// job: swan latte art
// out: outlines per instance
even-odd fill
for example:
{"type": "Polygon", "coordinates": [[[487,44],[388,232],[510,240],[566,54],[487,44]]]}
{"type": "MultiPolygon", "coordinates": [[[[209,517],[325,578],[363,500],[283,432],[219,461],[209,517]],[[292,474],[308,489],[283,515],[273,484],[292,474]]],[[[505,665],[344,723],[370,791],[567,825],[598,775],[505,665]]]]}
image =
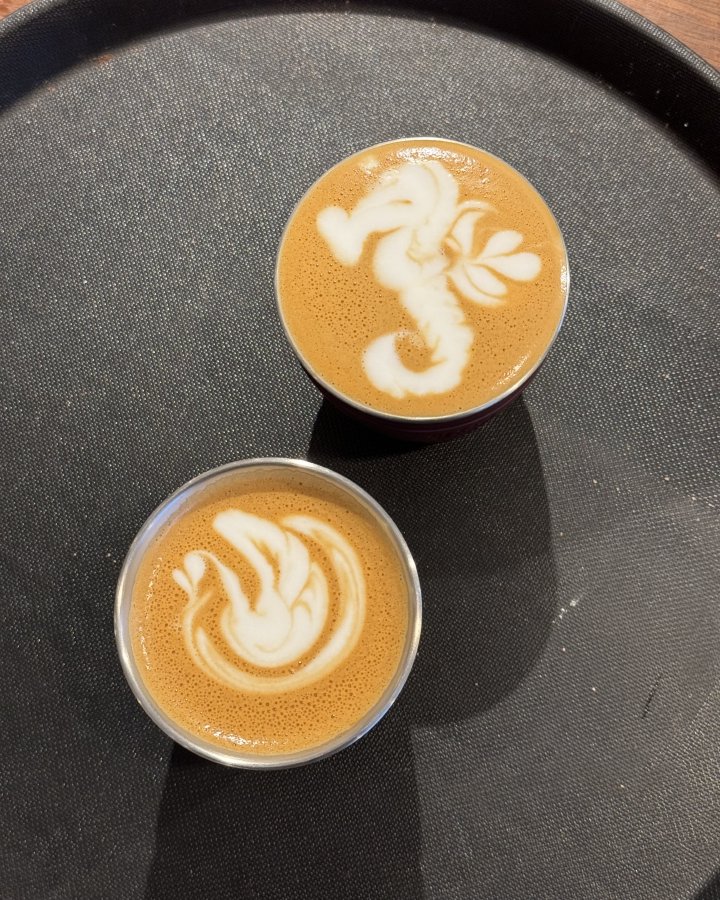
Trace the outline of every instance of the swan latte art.
{"type": "Polygon", "coordinates": [[[397,416],[436,417],[457,414],[491,402],[523,381],[540,364],[562,320],[568,284],[566,252],[557,224],[541,197],[519,173],[492,155],[457,142],[434,139],[409,139],[380,144],[344,160],[319,179],[301,200],[287,226],[278,256],[277,289],[280,311],[290,339],[312,375],[341,396],[371,410],[397,416]]]}
{"type": "Polygon", "coordinates": [[[408,627],[409,590],[398,551],[364,507],[337,488],[305,473],[284,470],[242,477],[213,491],[163,529],[146,552],[133,586],[130,626],[134,655],[146,688],[164,713],[192,735],[223,747],[259,755],[286,754],[317,746],[352,728],[380,699],[400,665],[408,627]]]}

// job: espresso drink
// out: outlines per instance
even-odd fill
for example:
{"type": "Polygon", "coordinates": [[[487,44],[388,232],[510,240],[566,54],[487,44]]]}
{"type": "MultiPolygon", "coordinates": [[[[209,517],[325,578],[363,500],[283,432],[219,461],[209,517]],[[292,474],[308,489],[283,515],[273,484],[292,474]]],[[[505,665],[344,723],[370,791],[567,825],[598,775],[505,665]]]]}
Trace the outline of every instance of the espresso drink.
{"type": "Polygon", "coordinates": [[[292,343],[311,374],[339,395],[371,410],[406,417],[447,416],[480,407],[514,388],[540,364],[562,320],[568,279],[565,245],[550,211],[532,186],[510,166],[482,151],[450,140],[412,139],[381,144],[348,158],[321,177],[302,199],[289,221],[278,256],[277,287],[280,311],[292,343]]]}
{"type": "Polygon", "coordinates": [[[241,471],[236,478],[211,488],[165,527],[145,553],[133,585],[130,626],[133,654],[145,687],[166,716],[195,737],[233,751],[264,755],[287,754],[321,745],[351,728],[379,701],[401,664],[408,629],[410,592],[399,551],[371,513],[346,490],[305,471],[279,470],[241,471]]]}

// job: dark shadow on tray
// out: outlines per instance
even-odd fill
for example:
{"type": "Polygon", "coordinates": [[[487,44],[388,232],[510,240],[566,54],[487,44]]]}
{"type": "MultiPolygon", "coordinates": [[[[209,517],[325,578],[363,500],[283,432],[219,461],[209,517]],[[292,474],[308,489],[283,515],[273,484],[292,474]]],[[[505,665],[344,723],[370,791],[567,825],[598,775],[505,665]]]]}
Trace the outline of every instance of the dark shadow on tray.
{"type": "Polygon", "coordinates": [[[147,887],[147,899],[184,896],[247,897],[422,898],[420,804],[413,763],[412,728],[476,718],[515,689],[541,653],[555,614],[555,575],[548,508],[539,453],[529,412],[521,399],[485,427],[454,442],[428,446],[410,445],[382,438],[343,418],[324,403],[315,423],[308,458],[345,474],[376,497],[400,526],[416,559],[423,587],[424,621],[419,655],[406,689],[387,717],[358,744],[328,760],[283,772],[258,773],[229,770],[200,760],[177,746],[173,752],[159,814],[156,849],[147,887]]]}
{"type": "Polygon", "coordinates": [[[714,874],[703,886],[698,893],[694,896],[693,900],[720,900],[720,871],[714,874]]]}
{"type": "Polygon", "coordinates": [[[306,898],[423,897],[419,866],[420,829],[418,805],[407,725],[401,716],[389,716],[352,750],[301,768],[260,773],[228,769],[199,758],[178,746],[174,746],[158,818],[155,854],[144,897],[160,900],[183,898],[302,900],[306,898]]]}

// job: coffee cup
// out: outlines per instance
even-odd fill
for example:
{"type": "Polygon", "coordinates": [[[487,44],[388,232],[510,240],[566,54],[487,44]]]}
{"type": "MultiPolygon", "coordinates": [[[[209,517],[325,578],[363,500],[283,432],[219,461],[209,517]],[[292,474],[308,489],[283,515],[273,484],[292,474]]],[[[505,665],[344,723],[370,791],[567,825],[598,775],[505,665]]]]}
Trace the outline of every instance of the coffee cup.
{"type": "Polygon", "coordinates": [[[166,499],[148,518],[127,552],[116,589],[115,634],[122,668],[135,697],[152,720],[177,743],[210,760],[241,768],[275,768],[299,765],[328,756],[355,742],[388,712],[407,679],[417,651],[421,625],[421,595],[415,563],[402,536],[386,512],[365,491],[341,475],[303,460],[265,458],[233,462],[197,476],[166,499]]]}
{"type": "Polygon", "coordinates": [[[560,330],[567,306],[569,279],[567,252],[558,224],[540,195],[520,173],[492,154],[460,142],[434,138],[413,138],[386,142],[356,153],[331,168],[308,189],[291,214],[279,247],[275,279],[279,314],[289,341],[305,371],[332,404],[371,427],[403,439],[429,441],[444,439],[469,431],[514,400],[537,373],[560,330]]]}

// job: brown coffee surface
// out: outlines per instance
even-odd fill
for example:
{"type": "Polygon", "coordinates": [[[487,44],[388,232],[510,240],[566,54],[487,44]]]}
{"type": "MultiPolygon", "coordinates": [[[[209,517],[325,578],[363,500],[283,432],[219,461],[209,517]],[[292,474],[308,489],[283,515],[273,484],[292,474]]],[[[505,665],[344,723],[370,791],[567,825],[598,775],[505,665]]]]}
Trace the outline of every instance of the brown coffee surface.
{"type": "MultiPolygon", "coordinates": [[[[168,717],[195,736],[228,750],[261,755],[285,754],[317,746],[352,728],[379,700],[400,665],[408,627],[409,591],[399,553],[367,510],[345,492],[306,474],[260,474],[213,490],[196,507],[187,509],[154,540],[143,559],[133,587],[130,623],[134,658],[148,691],[168,717]],[[289,516],[308,516],[333,528],[355,551],[364,576],[366,601],[364,621],[355,646],[341,663],[313,683],[276,692],[239,689],[207,674],[189,652],[184,630],[189,597],[173,576],[199,548],[214,555],[238,576],[253,606],[260,589],[257,569],[214,530],[218,514],[236,509],[279,526],[289,516]]],[[[216,569],[208,567],[201,582],[200,607],[194,627],[202,628],[228,664],[265,685],[297,676],[330,640],[341,612],[342,588],[329,556],[315,542],[307,541],[313,559],[326,574],[329,588],[329,615],[317,642],[303,658],[279,667],[260,667],[239,658],[227,644],[220,625],[229,598],[216,569]]],[[[266,546],[259,545],[267,561],[274,562],[266,546]]]]}
{"type": "Polygon", "coordinates": [[[542,359],[562,319],[568,279],[566,254],[560,231],[542,198],[523,177],[502,161],[482,151],[452,141],[416,139],[385,143],[349,157],[322,176],[302,199],[288,223],[278,257],[277,284],[280,312],[292,341],[311,372],[343,396],[372,409],[400,416],[443,416],[475,408],[505,393],[535,368],[542,359]],[[381,336],[394,333],[397,353],[406,369],[420,372],[430,366],[437,347],[434,337],[423,338],[421,317],[411,314],[400,300],[400,291],[381,285],[376,272],[376,254],[387,233],[369,233],[357,264],[341,263],[318,229],[318,216],[326,207],[340,207],[349,214],[390,176],[409,162],[419,166],[430,160],[440,163],[458,184],[458,218],[464,205],[478,201],[488,205],[469,231],[464,252],[451,240],[441,242],[442,266],[449,273],[458,262],[475,262],[494,234],[516,232],[523,240],[513,251],[539,257],[540,273],[529,280],[514,280],[491,266],[507,267],[507,260],[481,260],[473,271],[484,285],[502,283],[506,294],[488,298],[492,305],[467,298],[450,277],[441,274],[434,279],[456,305],[455,313],[472,333],[472,345],[458,385],[442,392],[396,397],[372,384],[362,362],[365,350],[381,336]]]}

